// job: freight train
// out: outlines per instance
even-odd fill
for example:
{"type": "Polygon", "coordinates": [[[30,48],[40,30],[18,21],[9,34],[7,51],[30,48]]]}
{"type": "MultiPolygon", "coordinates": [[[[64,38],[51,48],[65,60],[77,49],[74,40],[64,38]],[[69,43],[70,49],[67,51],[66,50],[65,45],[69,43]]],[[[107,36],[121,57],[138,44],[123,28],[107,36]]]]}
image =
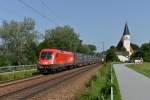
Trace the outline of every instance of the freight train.
{"type": "Polygon", "coordinates": [[[86,65],[92,64],[100,62],[100,57],[79,53],[64,51],[56,49],[44,49],[40,51],[39,58],[39,65],[38,63],[37,68],[42,74],[47,73],[61,71],[66,69],[70,69],[83,66],[86,65]]]}

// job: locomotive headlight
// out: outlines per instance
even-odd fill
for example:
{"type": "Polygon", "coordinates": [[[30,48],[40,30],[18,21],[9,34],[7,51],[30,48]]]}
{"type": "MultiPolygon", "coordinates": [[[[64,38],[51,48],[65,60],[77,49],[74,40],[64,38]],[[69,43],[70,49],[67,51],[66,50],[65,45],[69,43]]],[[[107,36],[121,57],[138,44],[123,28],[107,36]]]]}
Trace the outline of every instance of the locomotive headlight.
{"type": "Polygon", "coordinates": [[[49,62],[44,62],[43,64],[47,65],[48,63],[49,62]]]}
{"type": "Polygon", "coordinates": [[[48,65],[48,62],[39,62],[40,65],[48,65]]]}

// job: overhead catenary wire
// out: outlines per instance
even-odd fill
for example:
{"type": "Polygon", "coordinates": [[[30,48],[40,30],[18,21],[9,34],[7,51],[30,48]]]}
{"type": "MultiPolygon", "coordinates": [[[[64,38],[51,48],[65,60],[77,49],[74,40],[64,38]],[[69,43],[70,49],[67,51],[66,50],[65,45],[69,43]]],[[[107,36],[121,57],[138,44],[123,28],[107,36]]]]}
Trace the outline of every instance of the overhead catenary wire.
{"type": "Polygon", "coordinates": [[[45,19],[50,21],[54,24],[57,25],[57,23],[50,18],[50,17],[45,15],[38,10],[33,7],[25,2],[26,1],[21,0],[17,0],[24,5],[29,8],[36,13],[45,19]]]}
{"type": "Polygon", "coordinates": [[[59,15],[56,15],[52,9],[48,6],[47,5],[43,0],[40,0],[41,4],[49,11],[49,13],[53,14],[56,18],[61,18],[57,16],[59,15]]]}

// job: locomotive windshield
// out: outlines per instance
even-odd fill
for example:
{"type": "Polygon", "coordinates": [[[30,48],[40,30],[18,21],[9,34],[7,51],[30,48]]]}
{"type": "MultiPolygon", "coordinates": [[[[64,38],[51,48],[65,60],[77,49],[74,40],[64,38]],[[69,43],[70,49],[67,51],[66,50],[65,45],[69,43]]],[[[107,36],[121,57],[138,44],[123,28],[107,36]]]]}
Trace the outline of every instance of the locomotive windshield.
{"type": "Polygon", "coordinates": [[[41,55],[41,59],[47,59],[45,60],[52,59],[52,52],[42,52],[41,55]]]}

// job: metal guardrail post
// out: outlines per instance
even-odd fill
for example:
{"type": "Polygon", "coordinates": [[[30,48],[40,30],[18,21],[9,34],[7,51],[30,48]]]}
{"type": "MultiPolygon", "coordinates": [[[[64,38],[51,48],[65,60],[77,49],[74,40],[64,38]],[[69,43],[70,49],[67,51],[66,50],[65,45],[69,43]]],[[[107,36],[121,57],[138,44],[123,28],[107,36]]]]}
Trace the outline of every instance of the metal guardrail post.
{"type": "Polygon", "coordinates": [[[13,79],[15,79],[15,71],[13,69],[12,74],[13,72],[13,79]]]}
{"type": "Polygon", "coordinates": [[[25,69],[23,64],[22,68],[23,67],[24,76],[25,78],[25,69]]]}
{"type": "MultiPolygon", "coordinates": [[[[113,84],[113,73],[112,72],[113,64],[111,62],[111,84],[113,84]]],[[[113,93],[113,87],[111,85],[111,100],[113,100],[113,96],[114,98],[113,93]]]]}

